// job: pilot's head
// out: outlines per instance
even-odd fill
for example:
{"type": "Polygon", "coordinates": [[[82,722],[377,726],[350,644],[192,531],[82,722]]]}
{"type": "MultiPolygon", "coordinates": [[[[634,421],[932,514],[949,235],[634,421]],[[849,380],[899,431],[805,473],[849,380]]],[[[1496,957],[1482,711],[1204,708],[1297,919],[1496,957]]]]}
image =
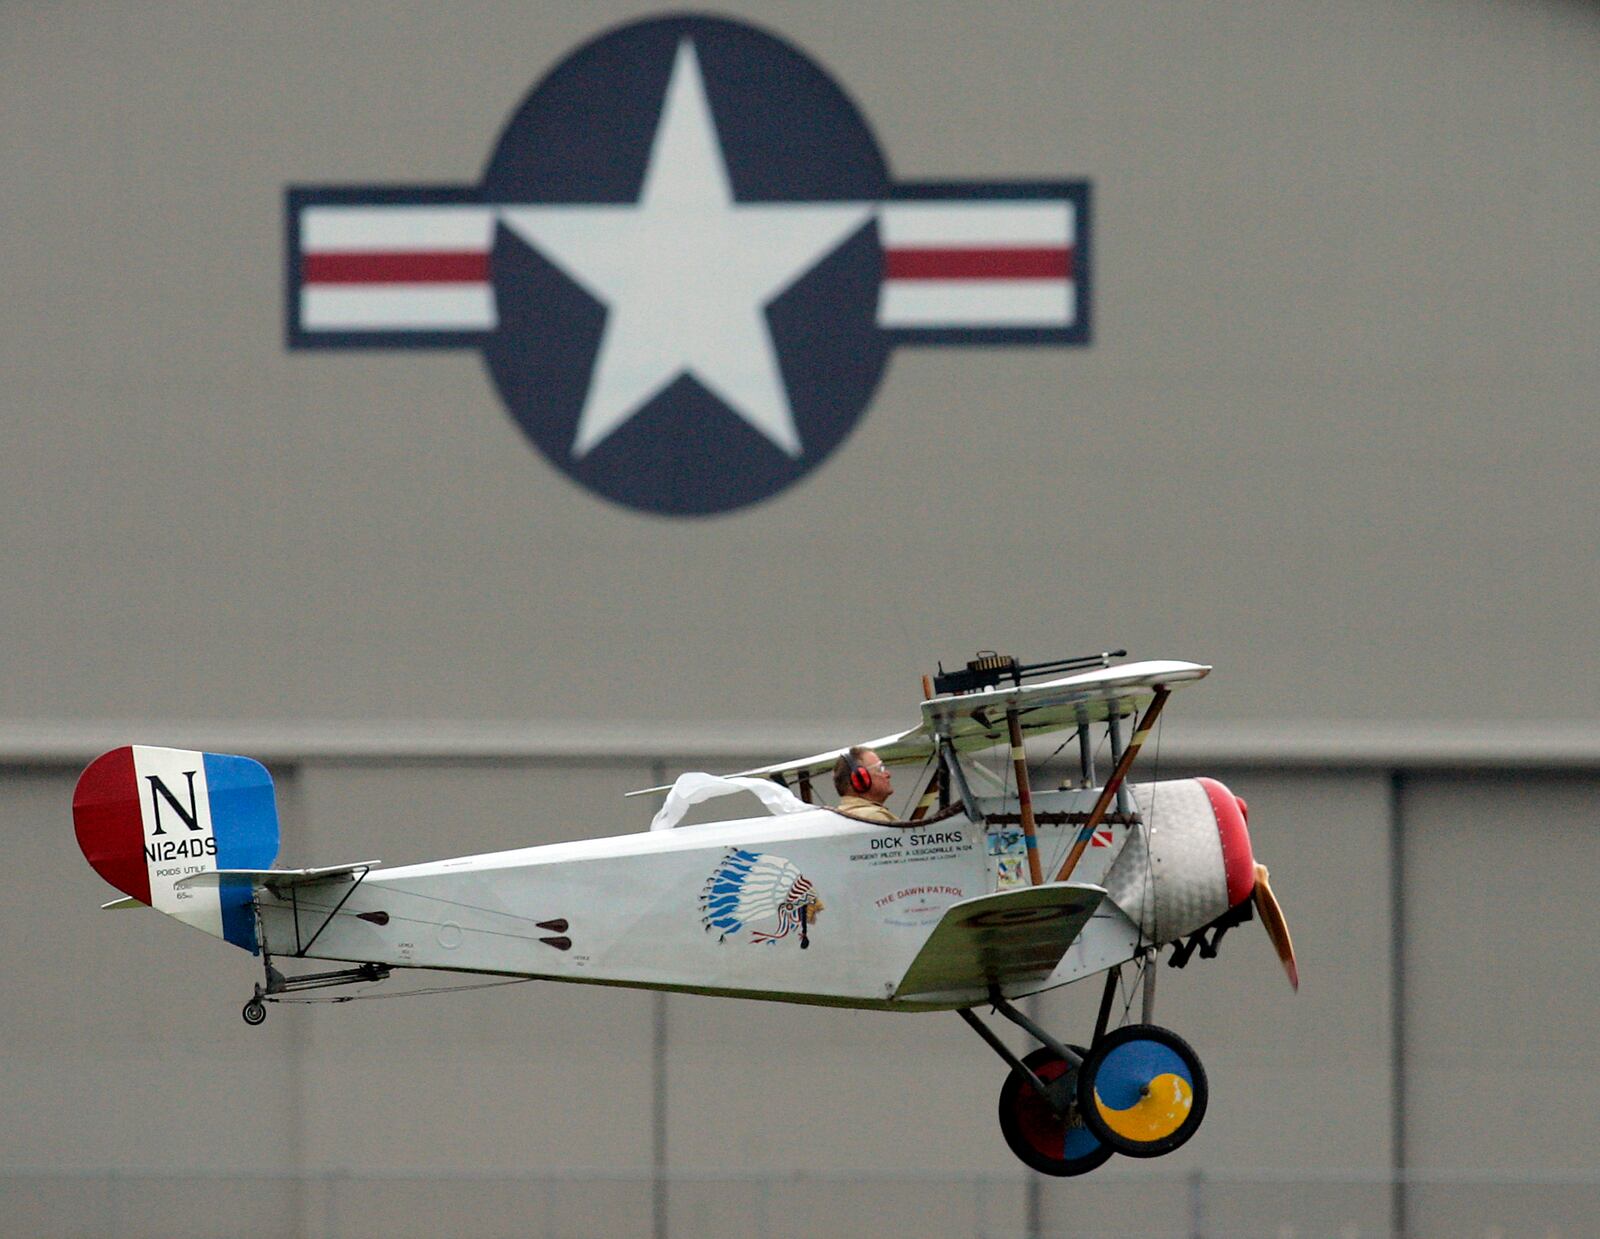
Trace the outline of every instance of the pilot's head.
{"type": "Polygon", "coordinates": [[[892,779],[889,771],[875,751],[859,746],[854,746],[836,762],[833,773],[834,787],[840,795],[854,795],[877,804],[884,804],[892,793],[892,779]]]}

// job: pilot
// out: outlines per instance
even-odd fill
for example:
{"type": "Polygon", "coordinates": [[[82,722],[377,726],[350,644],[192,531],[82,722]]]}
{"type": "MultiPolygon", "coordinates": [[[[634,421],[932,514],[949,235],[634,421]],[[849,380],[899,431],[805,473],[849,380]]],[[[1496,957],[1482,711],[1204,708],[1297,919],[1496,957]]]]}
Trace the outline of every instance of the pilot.
{"type": "Polygon", "coordinates": [[[836,761],[833,773],[834,787],[841,797],[838,808],[843,813],[868,821],[889,823],[897,820],[885,804],[893,790],[890,772],[873,750],[854,745],[836,761]]]}

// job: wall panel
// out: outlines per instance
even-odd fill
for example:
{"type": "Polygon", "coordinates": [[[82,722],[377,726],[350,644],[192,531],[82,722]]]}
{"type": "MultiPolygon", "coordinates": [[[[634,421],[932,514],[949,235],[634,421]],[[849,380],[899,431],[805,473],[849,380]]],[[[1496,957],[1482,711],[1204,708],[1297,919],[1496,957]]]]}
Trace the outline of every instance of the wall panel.
{"type": "MultiPolygon", "coordinates": [[[[6,822],[8,891],[0,903],[0,969],[8,994],[0,1004],[0,1043],[6,1068],[0,1074],[0,1165],[61,1170],[119,1167],[151,1170],[216,1169],[283,1171],[299,1168],[301,1149],[296,1087],[304,1030],[286,1019],[248,1030],[238,1013],[259,975],[257,961],[243,951],[145,909],[100,911],[98,905],[122,896],[90,870],[76,845],[70,809],[77,771],[28,769],[0,768],[0,821],[6,822]]],[[[292,801],[295,780],[279,770],[279,791],[292,801]]]]}
{"type": "Polygon", "coordinates": [[[1600,780],[1558,776],[1530,779],[1478,777],[1408,779],[1403,800],[1407,874],[1406,1094],[1408,1158],[1416,1167],[1543,1171],[1592,1167],[1600,1136],[1600,1044],[1595,1037],[1600,971],[1588,912],[1594,875],[1600,866],[1600,780]]]}

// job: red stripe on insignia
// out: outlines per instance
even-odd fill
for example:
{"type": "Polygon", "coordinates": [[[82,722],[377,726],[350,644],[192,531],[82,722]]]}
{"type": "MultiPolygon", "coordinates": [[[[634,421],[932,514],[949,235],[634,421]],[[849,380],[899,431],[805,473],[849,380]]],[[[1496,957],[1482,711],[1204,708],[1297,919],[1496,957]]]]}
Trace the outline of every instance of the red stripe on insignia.
{"type": "Polygon", "coordinates": [[[489,278],[489,255],[483,252],[329,252],[307,253],[302,256],[302,279],[307,284],[453,283],[484,282],[489,278]]]}
{"type": "Polygon", "coordinates": [[[891,249],[884,252],[886,278],[910,280],[1010,279],[1070,279],[1072,275],[1072,250],[1068,248],[939,248],[891,249]]]}

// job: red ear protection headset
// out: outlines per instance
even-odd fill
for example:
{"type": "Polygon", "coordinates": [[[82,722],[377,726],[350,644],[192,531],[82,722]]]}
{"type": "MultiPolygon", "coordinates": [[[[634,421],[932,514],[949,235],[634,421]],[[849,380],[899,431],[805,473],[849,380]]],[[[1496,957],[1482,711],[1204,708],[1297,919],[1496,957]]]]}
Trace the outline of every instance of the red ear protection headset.
{"type": "Polygon", "coordinates": [[[867,792],[871,789],[873,777],[871,772],[864,766],[847,750],[844,755],[844,759],[847,765],[849,773],[849,787],[858,794],[867,792]]]}

